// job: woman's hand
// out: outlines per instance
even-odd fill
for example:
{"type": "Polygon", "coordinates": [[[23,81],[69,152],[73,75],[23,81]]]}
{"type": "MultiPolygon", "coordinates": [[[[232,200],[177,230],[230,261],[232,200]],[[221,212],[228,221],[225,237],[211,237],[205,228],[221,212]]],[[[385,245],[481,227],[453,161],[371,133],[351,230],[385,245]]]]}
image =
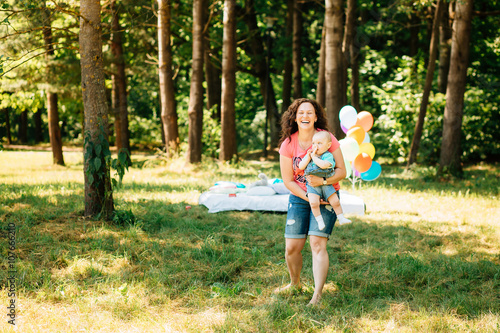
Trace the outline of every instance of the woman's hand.
{"type": "Polygon", "coordinates": [[[313,175],[310,175],[306,176],[306,178],[307,182],[312,186],[315,187],[323,185],[323,179],[324,178],[313,175]]]}

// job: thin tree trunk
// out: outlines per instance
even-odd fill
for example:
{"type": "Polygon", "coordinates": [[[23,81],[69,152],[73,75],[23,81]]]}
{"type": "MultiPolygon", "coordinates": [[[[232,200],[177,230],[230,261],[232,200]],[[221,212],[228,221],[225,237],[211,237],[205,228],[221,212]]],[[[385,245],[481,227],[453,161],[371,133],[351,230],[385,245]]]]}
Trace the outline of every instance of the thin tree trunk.
{"type": "Polygon", "coordinates": [[[421,139],[422,135],[427,108],[432,85],[438,52],[439,24],[440,25],[443,8],[443,0],[438,0],[434,16],[429,51],[429,59],[425,82],[418,118],[415,127],[414,133],[407,165],[407,169],[414,163],[416,162],[421,139]]]}
{"type": "Polygon", "coordinates": [[[112,85],[113,91],[112,106],[115,119],[116,146],[118,151],[124,149],[130,152],[129,133],[128,108],[127,95],[127,87],[125,69],[126,66],[124,57],[121,27],[119,21],[120,17],[115,0],[111,0],[112,22],[112,26],[111,49],[113,56],[114,71],[112,75],[112,85]]]}
{"type": "Polygon", "coordinates": [[[320,105],[325,106],[326,100],[326,86],[325,75],[326,67],[325,63],[326,53],[326,27],[327,26],[323,25],[322,32],[322,36],[320,50],[318,77],[316,99],[320,105]]]}
{"type": "MultiPolygon", "coordinates": [[[[58,97],[56,92],[46,91],[47,99],[47,104],[49,136],[53,155],[53,163],[59,165],[64,165],[64,161],[62,149],[62,145],[61,130],[59,125],[58,104],[58,97]]],[[[43,22],[44,20],[43,34],[46,52],[46,58],[47,66],[46,71],[47,77],[47,81],[50,81],[54,72],[50,63],[54,54],[53,40],[50,19],[50,12],[45,6],[45,1],[43,1],[43,22]]]]}
{"type": "Polygon", "coordinates": [[[204,74],[203,70],[204,62],[204,41],[203,30],[204,26],[203,5],[203,0],[193,0],[193,30],[192,61],[192,69],[189,106],[188,105],[189,127],[188,140],[187,163],[197,163],[201,162],[202,154],[202,136],[203,114],[203,78],[204,74]]]}
{"type": "Polygon", "coordinates": [[[19,117],[19,126],[18,135],[20,143],[24,144],[28,143],[27,129],[28,125],[28,112],[26,111],[22,111],[19,117]]]}
{"type": "Polygon", "coordinates": [[[111,217],[114,210],[109,167],[104,158],[105,152],[109,152],[108,133],[108,109],[105,90],[105,82],[103,69],[101,20],[100,16],[101,10],[100,2],[92,0],[80,0],[80,34],[79,39],[80,49],[83,104],[84,108],[85,136],[84,158],[85,192],[85,217],[91,217],[100,215],[107,219],[111,217]]]}
{"type": "Polygon", "coordinates": [[[10,113],[8,108],[4,109],[5,114],[6,132],[7,144],[12,144],[11,128],[10,123],[10,113]]]}
{"type": "Polygon", "coordinates": [[[53,156],[53,164],[64,165],[64,161],[62,149],[62,140],[61,133],[59,125],[58,106],[58,97],[57,93],[47,92],[47,102],[49,133],[50,140],[53,156]]]}
{"type": "Polygon", "coordinates": [[[236,75],[236,4],[235,0],[224,0],[223,38],[222,83],[221,128],[221,135],[220,154],[219,159],[222,161],[230,161],[237,153],[237,142],[236,137],[235,114],[236,75]]]}
{"type": "Polygon", "coordinates": [[[337,138],[341,138],[345,136],[340,126],[339,113],[345,99],[345,94],[343,97],[342,80],[342,56],[343,24],[343,0],[326,0],[326,13],[325,17],[326,35],[326,61],[325,65],[326,71],[325,77],[326,81],[326,103],[325,103],[328,122],[332,131],[337,138]]]}
{"type": "Polygon", "coordinates": [[[450,3],[447,8],[443,8],[443,14],[441,20],[439,37],[440,35],[439,56],[438,86],[438,91],[442,93],[446,93],[447,85],[447,80],[449,71],[450,61],[451,40],[452,32],[450,18],[450,12],[452,9],[452,4],[450,3]]]}
{"type": "MultiPolygon", "coordinates": [[[[342,83],[343,87],[342,86],[343,91],[342,95],[346,97],[343,104],[347,104],[347,90],[348,72],[348,68],[352,66],[351,49],[353,44],[355,31],[356,11],[356,4],[357,0],[347,0],[346,16],[345,25],[345,31],[342,49],[343,55],[344,64],[342,73],[343,77],[342,83]]],[[[351,101],[351,105],[353,104],[351,101]]]]}
{"type": "Polygon", "coordinates": [[[465,0],[456,2],[456,8],[453,29],[451,51],[450,68],[448,78],[448,84],[446,92],[446,102],[443,125],[443,135],[438,173],[448,172],[457,175],[461,175],[462,173],[460,144],[462,132],[462,123],[464,103],[464,96],[466,85],[467,71],[469,59],[469,49],[471,30],[471,25],[473,10],[473,0],[465,0]]]}
{"type": "Polygon", "coordinates": [[[302,86],[302,77],[301,73],[302,63],[302,56],[301,51],[302,45],[301,40],[303,27],[302,26],[302,8],[301,3],[297,0],[294,1],[293,26],[293,44],[292,49],[293,57],[292,55],[293,69],[293,98],[295,99],[303,97],[302,86]]]}
{"type": "Polygon", "coordinates": [[[204,0],[204,19],[205,25],[203,35],[204,33],[204,63],[205,69],[206,91],[207,109],[210,110],[215,107],[217,108],[212,111],[211,117],[220,121],[221,117],[221,62],[215,57],[219,53],[217,50],[213,51],[210,39],[210,28],[211,26],[210,21],[213,13],[207,11],[211,0],[204,0]],[[213,62],[218,60],[217,65],[213,62]]]}
{"type": "Polygon", "coordinates": [[[283,78],[282,101],[281,113],[283,114],[288,108],[291,103],[292,93],[292,83],[293,67],[290,55],[292,54],[293,23],[294,4],[294,0],[287,0],[287,16],[286,23],[285,40],[286,40],[284,57],[283,78]]]}
{"type": "Polygon", "coordinates": [[[35,134],[34,132],[35,138],[35,143],[39,143],[43,141],[42,119],[41,114],[42,114],[42,110],[40,109],[36,111],[33,116],[35,124],[35,134]]]}
{"type": "Polygon", "coordinates": [[[172,51],[170,43],[171,33],[171,0],[158,0],[158,37],[159,59],[159,74],[160,88],[161,110],[161,115],[165,134],[166,152],[170,154],[178,151],[179,145],[178,118],[176,110],[172,68],[172,51]]]}

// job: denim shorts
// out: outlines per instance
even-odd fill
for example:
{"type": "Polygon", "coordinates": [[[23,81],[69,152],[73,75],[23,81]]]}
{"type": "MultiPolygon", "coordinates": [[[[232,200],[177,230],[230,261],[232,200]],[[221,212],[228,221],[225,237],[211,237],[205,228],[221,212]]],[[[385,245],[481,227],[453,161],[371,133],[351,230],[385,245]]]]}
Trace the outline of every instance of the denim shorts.
{"type": "MultiPolygon", "coordinates": [[[[298,239],[307,238],[308,235],[318,236],[328,238],[331,234],[337,217],[333,209],[330,205],[321,205],[320,210],[326,227],[322,230],[319,229],[317,222],[311,211],[310,203],[290,193],[285,230],[285,238],[293,238],[298,239]]],[[[338,191],[336,196],[339,196],[338,191]]]]}
{"type": "Polygon", "coordinates": [[[328,198],[335,193],[336,193],[336,191],[333,185],[322,185],[315,187],[312,186],[308,184],[306,185],[307,189],[307,193],[311,193],[319,196],[324,199],[322,200],[328,201],[328,198]]]}

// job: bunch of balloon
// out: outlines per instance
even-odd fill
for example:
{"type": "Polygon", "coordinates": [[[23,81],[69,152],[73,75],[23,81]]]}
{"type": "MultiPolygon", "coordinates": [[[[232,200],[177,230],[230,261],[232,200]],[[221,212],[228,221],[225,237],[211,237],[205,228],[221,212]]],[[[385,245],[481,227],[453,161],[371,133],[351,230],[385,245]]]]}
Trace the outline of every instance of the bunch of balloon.
{"type": "Polygon", "coordinates": [[[369,131],[373,125],[373,117],[368,111],[362,111],[358,113],[354,107],[347,105],[340,110],[339,115],[342,130],[346,133],[346,138],[339,140],[341,150],[343,155],[346,167],[346,178],[350,178],[354,190],[356,181],[360,178],[359,180],[372,181],[378,178],[381,173],[381,167],[379,163],[373,160],[375,153],[375,147],[370,141],[369,131]]]}

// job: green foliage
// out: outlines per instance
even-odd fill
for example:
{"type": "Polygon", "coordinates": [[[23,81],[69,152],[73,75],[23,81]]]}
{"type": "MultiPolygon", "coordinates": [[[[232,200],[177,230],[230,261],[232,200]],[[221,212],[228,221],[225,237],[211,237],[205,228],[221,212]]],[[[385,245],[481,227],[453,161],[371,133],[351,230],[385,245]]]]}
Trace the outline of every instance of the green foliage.
{"type": "Polygon", "coordinates": [[[131,210],[116,210],[113,212],[112,221],[114,225],[125,227],[132,226],[135,226],[138,221],[138,220],[131,210]]]}

